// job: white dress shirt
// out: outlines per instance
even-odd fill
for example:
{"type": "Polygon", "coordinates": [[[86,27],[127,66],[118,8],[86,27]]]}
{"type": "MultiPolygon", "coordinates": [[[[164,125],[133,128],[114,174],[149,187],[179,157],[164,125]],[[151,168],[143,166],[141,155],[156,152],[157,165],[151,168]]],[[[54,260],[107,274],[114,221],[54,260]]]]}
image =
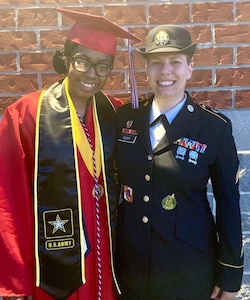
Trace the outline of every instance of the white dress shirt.
{"type": "MultiPolygon", "coordinates": [[[[152,149],[154,149],[158,144],[161,139],[164,135],[166,131],[162,123],[158,121],[158,123],[151,127],[150,128],[150,138],[152,149]]],[[[166,111],[165,115],[170,125],[174,119],[182,108],[185,102],[187,97],[185,93],[184,99],[174,107],[167,112],[166,111]]],[[[152,103],[152,105],[150,115],[150,124],[157,118],[162,114],[159,109],[156,103],[155,98],[152,103]]]]}

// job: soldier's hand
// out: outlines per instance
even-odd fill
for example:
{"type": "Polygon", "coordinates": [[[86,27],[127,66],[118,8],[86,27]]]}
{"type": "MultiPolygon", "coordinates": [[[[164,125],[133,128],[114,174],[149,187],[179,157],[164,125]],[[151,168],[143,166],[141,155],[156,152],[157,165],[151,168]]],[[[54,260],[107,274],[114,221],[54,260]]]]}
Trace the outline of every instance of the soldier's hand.
{"type": "Polygon", "coordinates": [[[234,300],[237,294],[237,292],[229,292],[221,290],[218,286],[215,286],[211,296],[211,299],[218,300],[234,300]]]}

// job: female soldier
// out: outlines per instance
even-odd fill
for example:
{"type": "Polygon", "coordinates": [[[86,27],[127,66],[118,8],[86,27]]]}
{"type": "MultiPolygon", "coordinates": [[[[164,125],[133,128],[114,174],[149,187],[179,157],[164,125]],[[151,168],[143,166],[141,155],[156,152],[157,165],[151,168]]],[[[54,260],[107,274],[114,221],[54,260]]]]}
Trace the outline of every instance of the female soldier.
{"type": "Polygon", "coordinates": [[[141,102],[138,110],[132,110],[130,104],[120,107],[117,114],[118,130],[118,170],[123,187],[118,219],[117,244],[117,271],[123,300],[186,300],[233,299],[240,288],[243,268],[241,225],[237,172],[238,168],[238,160],[232,133],[231,123],[226,117],[203,105],[196,104],[184,89],[192,74],[192,65],[191,61],[196,45],[192,44],[189,32],[182,27],[163,25],[155,27],[148,33],[147,46],[138,50],[147,60],[147,72],[149,84],[154,93],[152,97],[141,102]],[[215,223],[207,197],[207,182],[211,178],[214,194],[217,206],[215,223]]]}

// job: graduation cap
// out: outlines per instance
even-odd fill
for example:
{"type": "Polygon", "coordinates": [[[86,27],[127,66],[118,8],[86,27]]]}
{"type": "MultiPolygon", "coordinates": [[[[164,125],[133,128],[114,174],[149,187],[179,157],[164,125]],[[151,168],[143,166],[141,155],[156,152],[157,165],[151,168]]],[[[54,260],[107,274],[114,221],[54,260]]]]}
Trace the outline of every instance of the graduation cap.
{"type": "Polygon", "coordinates": [[[90,49],[108,54],[113,55],[115,54],[117,42],[116,43],[117,38],[123,38],[128,39],[139,42],[141,40],[134,35],[130,33],[114,23],[110,22],[109,20],[104,17],[70,10],[62,8],[55,8],[55,10],[72,19],[75,23],[69,31],[67,37],[67,39],[77,43],[90,49]]]}
{"type": "Polygon", "coordinates": [[[129,43],[129,50],[128,48],[129,56],[129,75],[131,88],[132,104],[133,108],[138,108],[138,98],[134,72],[131,41],[139,42],[142,40],[137,37],[104,17],[66,9],[62,8],[55,8],[55,10],[75,21],[75,24],[72,26],[67,35],[67,40],[69,40],[96,51],[102,52],[114,56],[116,51],[117,42],[117,38],[123,38],[128,39],[129,43]]]}

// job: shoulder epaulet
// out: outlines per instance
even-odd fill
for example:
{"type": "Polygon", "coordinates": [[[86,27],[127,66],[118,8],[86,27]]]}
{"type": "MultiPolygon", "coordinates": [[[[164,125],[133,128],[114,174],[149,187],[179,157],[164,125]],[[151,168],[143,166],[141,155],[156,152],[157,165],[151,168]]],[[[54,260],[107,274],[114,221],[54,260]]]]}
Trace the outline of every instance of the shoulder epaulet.
{"type": "Polygon", "coordinates": [[[199,105],[201,109],[202,108],[205,111],[219,118],[224,122],[226,123],[228,122],[226,118],[222,115],[219,112],[219,111],[210,107],[205,105],[205,104],[200,103],[199,105]]]}

